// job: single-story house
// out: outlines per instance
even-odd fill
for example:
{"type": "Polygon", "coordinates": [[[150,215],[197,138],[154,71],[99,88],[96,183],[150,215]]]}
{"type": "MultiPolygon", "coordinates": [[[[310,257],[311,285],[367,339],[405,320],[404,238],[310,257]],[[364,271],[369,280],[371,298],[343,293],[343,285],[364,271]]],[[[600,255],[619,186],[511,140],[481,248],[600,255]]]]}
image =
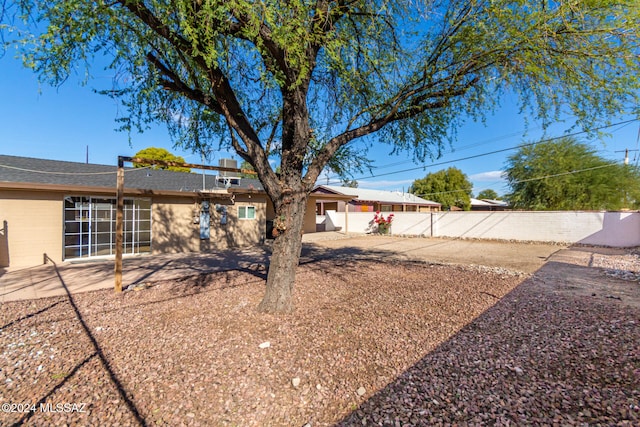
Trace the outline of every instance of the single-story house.
{"type": "Polygon", "coordinates": [[[374,212],[378,211],[383,212],[432,212],[441,210],[441,204],[421,198],[412,194],[396,191],[387,191],[370,189],[322,185],[318,185],[311,194],[316,198],[316,215],[324,215],[326,210],[334,210],[338,212],[374,212]],[[345,197],[352,196],[352,200],[339,199],[341,200],[332,199],[337,196],[345,197]]]}
{"type": "Polygon", "coordinates": [[[471,198],[471,211],[503,211],[509,208],[509,206],[507,202],[501,200],[483,199],[479,199],[471,198]]]}
{"type": "MultiPolygon", "coordinates": [[[[0,155],[0,271],[34,266],[43,263],[45,254],[55,261],[70,261],[115,256],[116,202],[117,166],[82,163],[0,155]]],[[[124,255],[217,251],[232,247],[254,246],[270,238],[275,211],[259,180],[234,176],[233,171],[214,174],[176,172],[157,169],[125,167],[124,172],[124,255]]],[[[307,204],[304,225],[304,232],[316,232],[315,197],[312,193],[307,204]]],[[[350,201],[352,196],[334,195],[333,200],[350,201]]],[[[229,159],[223,159],[220,166],[233,168],[229,159]]]]}
{"type": "MultiPolygon", "coordinates": [[[[116,180],[117,166],[90,164],[0,155],[0,268],[20,268],[42,264],[44,253],[55,261],[63,261],[113,256],[115,252],[116,200],[116,180]]],[[[153,253],[200,252],[259,244],[267,237],[268,198],[258,180],[228,176],[178,172],[154,169],[125,167],[124,192],[124,255],[153,253]]]]}

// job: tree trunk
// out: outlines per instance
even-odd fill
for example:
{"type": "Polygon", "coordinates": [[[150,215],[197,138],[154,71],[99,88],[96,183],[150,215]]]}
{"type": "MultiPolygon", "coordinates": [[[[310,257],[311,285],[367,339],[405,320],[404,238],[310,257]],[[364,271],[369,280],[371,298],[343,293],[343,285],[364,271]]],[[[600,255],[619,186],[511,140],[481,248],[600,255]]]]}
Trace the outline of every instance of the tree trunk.
{"type": "Polygon", "coordinates": [[[274,241],[267,279],[265,296],[258,307],[258,311],[269,313],[291,312],[294,308],[292,298],[296,272],[299,262],[302,245],[302,238],[304,226],[304,217],[308,195],[304,192],[297,192],[284,195],[280,201],[276,202],[276,218],[274,222],[274,228],[278,234],[274,241]]]}

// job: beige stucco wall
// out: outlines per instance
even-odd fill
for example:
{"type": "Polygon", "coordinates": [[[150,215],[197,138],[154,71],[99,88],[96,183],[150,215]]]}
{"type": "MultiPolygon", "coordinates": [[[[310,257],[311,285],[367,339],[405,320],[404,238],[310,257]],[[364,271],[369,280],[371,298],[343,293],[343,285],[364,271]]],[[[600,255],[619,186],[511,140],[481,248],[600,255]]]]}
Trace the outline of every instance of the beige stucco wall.
{"type": "Polygon", "coordinates": [[[173,197],[155,197],[152,201],[152,253],[169,253],[192,252],[199,251],[199,225],[193,223],[193,218],[194,214],[197,210],[196,199],[192,199],[173,197]]]}
{"type": "Polygon", "coordinates": [[[199,219],[201,199],[195,197],[191,199],[172,197],[154,197],[152,206],[153,224],[152,249],[154,253],[201,252],[254,245],[259,244],[265,234],[266,226],[266,198],[261,195],[236,195],[234,200],[210,198],[210,240],[200,240],[200,224],[194,222],[194,217],[199,219]],[[241,205],[245,207],[251,206],[255,207],[255,219],[238,219],[238,209],[241,205]],[[220,224],[222,212],[216,211],[216,205],[223,206],[227,208],[227,224],[220,224]]]}
{"type": "Polygon", "coordinates": [[[216,211],[214,200],[211,212],[211,224],[210,231],[211,235],[210,244],[219,249],[234,247],[243,247],[257,245],[265,238],[266,234],[267,200],[265,196],[261,195],[237,195],[233,204],[229,201],[217,201],[222,206],[226,206],[227,210],[227,224],[220,224],[222,213],[216,211]],[[238,207],[248,207],[252,205],[255,209],[255,219],[238,219],[238,207]]]}
{"type": "Polygon", "coordinates": [[[43,263],[43,257],[45,253],[56,262],[62,261],[63,233],[62,229],[63,219],[63,195],[59,194],[34,191],[24,191],[0,190],[0,268],[16,269],[38,265],[43,263]]]}
{"type": "Polygon", "coordinates": [[[304,233],[316,233],[316,199],[310,196],[307,202],[304,220],[304,233]]]}
{"type": "Polygon", "coordinates": [[[275,210],[274,206],[272,202],[269,198],[265,196],[266,202],[267,203],[266,210],[266,219],[269,220],[273,220],[275,217],[275,210]]]}
{"type": "MultiPolygon", "coordinates": [[[[235,195],[235,201],[219,199],[211,199],[211,236],[209,240],[199,240],[200,225],[193,222],[194,213],[199,217],[199,197],[181,197],[155,196],[152,200],[152,253],[206,252],[234,247],[243,247],[259,244],[266,234],[266,216],[267,204],[265,195],[235,195]],[[255,206],[256,218],[243,220],[238,219],[238,206],[255,206]],[[221,213],[215,211],[215,203],[227,206],[227,225],[220,225],[221,213]]],[[[29,267],[42,264],[44,252],[57,263],[63,261],[63,200],[65,193],[60,192],[50,193],[39,191],[11,190],[0,190],[0,269],[8,270],[29,267]]]]}

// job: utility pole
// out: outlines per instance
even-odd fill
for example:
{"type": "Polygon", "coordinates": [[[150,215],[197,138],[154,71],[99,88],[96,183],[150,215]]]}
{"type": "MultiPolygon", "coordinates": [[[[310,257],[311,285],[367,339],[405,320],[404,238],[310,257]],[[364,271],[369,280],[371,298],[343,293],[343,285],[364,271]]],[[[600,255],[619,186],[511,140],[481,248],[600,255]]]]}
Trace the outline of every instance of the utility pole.
{"type": "Polygon", "coordinates": [[[627,148],[624,150],[618,150],[614,152],[624,152],[625,154],[624,160],[624,164],[627,165],[629,164],[629,155],[628,157],[629,151],[638,151],[640,150],[636,149],[631,150],[627,148]]]}

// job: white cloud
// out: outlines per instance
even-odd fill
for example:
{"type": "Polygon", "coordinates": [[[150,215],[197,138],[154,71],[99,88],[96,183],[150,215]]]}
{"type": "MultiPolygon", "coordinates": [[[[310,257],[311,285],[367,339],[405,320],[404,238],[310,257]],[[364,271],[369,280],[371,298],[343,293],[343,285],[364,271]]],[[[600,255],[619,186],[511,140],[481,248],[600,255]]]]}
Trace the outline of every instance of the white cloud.
{"type": "Polygon", "coordinates": [[[507,182],[503,175],[503,171],[495,170],[497,171],[489,171],[471,175],[469,177],[473,185],[473,192],[477,194],[480,191],[487,189],[492,189],[499,194],[503,194],[507,191],[507,182]]]}
{"type": "Polygon", "coordinates": [[[502,177],[503,171],[496,170],[498,171],[491,171],[470,175],[469,178],[470,180],[479,182],[496,181],[502,181],[505,179],[502,177]]]}

